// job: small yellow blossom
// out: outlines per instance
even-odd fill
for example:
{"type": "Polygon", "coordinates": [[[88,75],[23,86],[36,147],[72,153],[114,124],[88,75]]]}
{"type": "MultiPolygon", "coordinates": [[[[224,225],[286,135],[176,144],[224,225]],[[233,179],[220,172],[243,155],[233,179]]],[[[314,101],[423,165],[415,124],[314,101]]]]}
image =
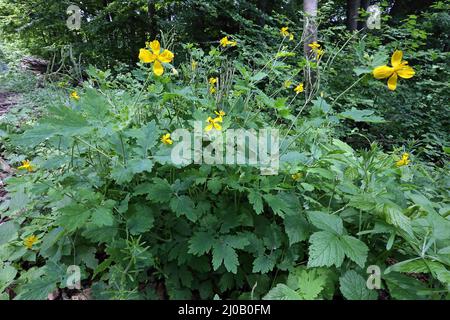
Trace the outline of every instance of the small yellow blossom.
{"type": "Polygon", "coordinates": [[[171,137],[170,133],[166,133],[168,134],[164,134],[161,138],[161,142],[166,145],[172,145],[173,143],[172,139],[171,141],[171,137]]]}
{"type": "Polygon", "coordinates": [[[198,62],[194,60],[192,60],[191,65],[192,70],[195,71],[198,65],[198,62]]]}
{"type": "Polygon", "coordinates": [[[291,175],[291,176],[294,181],[299,181],[303,176],[303,174],[299,172],[297,173],[291,175]]]}
{"type": "Polygon", "coordinates": [[[38,240],[37,236],[33,235],[31,235],[24,239],[24,245],[29,249],[31,249],[34,243],[35,244],[38,240]]]}
{"type": "Polygon", "coordinates": [[[223,47],[232,46],[236,46],[237,44],[237,42],[235,41],[230,41],[226,35],[225,37],[223,37],[220,41],[220,45],[223,47]]]}
{"type": "Polygon", "coordinates": [[[75,91],[73,91],[70,95],[71,98],[77,101],[80,99],[80,98],[77,92],[75,91]]]}
{"type": "Polygon", "coordinates": [[[34,168],[29,160],[23,160],[22,163],[22,165],[18,167],[19,170],[23,170],[22,169],[29,171],[27,172],[31,172],[35,169],[34,168]]]}
{"type": "Polygon", "coordinates": [[[297,94],[303,92],[304,90],[304,84],[302,83],[298,84],[294,89],[294,90],[297,94]]]}
{"type": "Polygon", "coordinates": [[[283,37],[288,37],[290,34],[288,30],[288,27],[282,27],[280,30],[281,35],[285,36],[283,37]]]}
{"type": "Polygon", "coordinates": [[[210,85],[210,89],[209,90],[211,94],[214,94],[216,91],[216,87],[218,82],[218,78],[216,77],[211,77],[209,80],[210,85]]]}
{"type": "Polygon", "coordinates": [[[392,91],[396,90],[398,77],[399,76],[402,78],[407,79],[411,78],[416,74],[412,67],[408,66],[408,61],[402,61],[403,56],[403,52],[397,49],[393,54],[391,58],[391,63],[392,67],[385,65],[377,67],[373,70],[373,76],[377,79],[384,79],[388,78],[388,89],[392,91]]]}
{"type": "Polygon", "coordinates": [[[316,53],[317,59],[320,59],[323,54],[324,54],[324,50],[322,49],[318,49],[314,51],[316,53]]]}
{"type": "Polygon", "coordinates": [[[220,111],[216,111],[214,112],[217,116],[222,117],[226,115],[226,113],[222,110],[218,110],[220,111]]]}
{"type": "Polygon", "coordinates": [[[149,43],[146,43],[146,47],[150,48],[152,50],[144,49],[140,49],[139,58],[143,63],[153,63],[153,71],[155,75],[160,76],[164,73],[164,69],[162,63],[169,63],[174,59],[174,54],[170,51],[166,49],[161,52],[160,44],[158,40],[155,40],[149,43]]]}
{"type": "Polygon", "coordinates": [[[218,123],[221,123],[223,120],[221,116],[220,116],[213,119],[210,117],[208,117],[207,122],[208,123],[210,123],[205,127],[205,131],[207,132],[213,129],[213,128],[220,131],[222,128],[222,126],[218,123]]]}
{"type": "Polygon", "coordinates": [[[321,45],[319,44],[315,41],[307,45],[311,48],[311,49],[315,51],[316,50],[320,49],[321,45]]]}
{"type": "Polygon", "coordinates": [[[289,36],[289,41],[293,41],[294,39],[294,35],[291,33],[289,36]]]}
{"type": "Polygon", "coordinates": [[[402,158],[396,162],[396,166],[399,167],[408,165],[410,161],[409,158],[409,154],[407,153],[403,153],[402,156],[402,158]]]}

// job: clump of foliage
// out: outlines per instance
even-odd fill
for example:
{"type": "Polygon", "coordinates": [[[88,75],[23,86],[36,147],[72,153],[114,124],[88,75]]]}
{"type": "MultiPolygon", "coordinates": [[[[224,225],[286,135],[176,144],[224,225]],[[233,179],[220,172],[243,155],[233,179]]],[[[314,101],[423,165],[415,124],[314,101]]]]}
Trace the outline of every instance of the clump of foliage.
{"type": "MultiPolygon", "coordinates": [[[[334,66],[330,58],[340,54],[342,47],[316,45],[312,60],[298,57],[300,38],[267,28],[279,42],[269,53],[249,62],[246,55],[251,49],[236,37],[230,37],[206,51],[192,44],[183,45],[188,60],[174,68],[170,59],[147,54],[163,54],[153,41],[141,56],[142,64],[130,73],[116,75],[90,67],[89,78],[74,94],[60,88],[65,103],[49,103],[44,117],[21,133],[8,133],[8,146],[19,172],[7,180],[10,199],[2,204],[4,222],[0,225],[0,292],[10,285],[18,299],[44,299],[57,288],[66,288],[69,276],[66,271],[71,264],[80,266],[83,286],[91,287],[94,298],[125,299],[158,299],[155,288],[165,286],[164,294],[171,299],[210,298],[267,299],[377,299],[380,292],[366,288],[367,266],[376,265],[382,272],[382,290],[392,299],[447,299],[450,281],[448,163],[441,168],[422,163],[405,147],[385,152],[374,142],[359,151],[335,136],[343,121],[383,124],[384,119],[375,114],[375,110],[343,103],[354,84],[336,94],[327,90],[334,66]],[[276,127],[282,133],[279,175],[263,176],[252,166],[194,164],[175,166],[169,161],[172,148],[170,133],[179,128],[192,128],[193,121],[201,121],[206,127],[216,112],[220,125],[211,130],[276,127]],[[316,73],[316,82],[305,91],[302,84],[305,71],[316,73]]],[[[385,82],[372,79],[372,69],[388,62],[388,48],[380,48],[376,52],[368,50],[358,69],[368,87],[376,87],[383,97],[389,94],[385,82]]],[[[397,89],[400,93],[415,80],[404,80],[397,89]]],[[[162,42],[162,47],[177,54],[170,44],[162,42]]]]}

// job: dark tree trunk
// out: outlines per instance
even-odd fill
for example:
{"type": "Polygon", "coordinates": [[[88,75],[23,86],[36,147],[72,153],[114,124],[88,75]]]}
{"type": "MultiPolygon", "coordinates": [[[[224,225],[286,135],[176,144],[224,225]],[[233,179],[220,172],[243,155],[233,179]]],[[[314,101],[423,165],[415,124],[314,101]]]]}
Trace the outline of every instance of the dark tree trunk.
{"type": "Polygon", "coordinates": [[[157,30],[156,15],[155,0],[148,0],[147,6],[148,10],[148,31],[150,38],[151,39],[155,39],[157,35],[157,30]]]}
{"type": "MultiPolygon", "coordinates": [[[[368,7],[370,3],[370,0],[361,0],[360,8],[363,10],[367,11],[368,7]]],[[[358,23],[358,30],[361,30],[365,28],[366,26],[366,21],[365,19],[363,20],[359,20],[358,23]]]]}
{"type": "Polygon", "coordinates": [[[360,7],[361,3],[361,0],[347,0],[347,26],[348,30],[353,31],[357,30],[358,24],[358,11],[360,7]]]}

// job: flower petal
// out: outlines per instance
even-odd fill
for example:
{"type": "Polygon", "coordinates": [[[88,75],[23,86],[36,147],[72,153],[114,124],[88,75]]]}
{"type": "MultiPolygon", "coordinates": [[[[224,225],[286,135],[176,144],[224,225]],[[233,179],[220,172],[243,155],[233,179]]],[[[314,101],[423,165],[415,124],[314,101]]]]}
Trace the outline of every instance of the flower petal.
{"type": "Polygon", "coordinates": [[[209,124],[209,125],[205,127],[205,131],[207,132],[211,130],[212,130],[213,126],[213,124],[209,124]]]}
{"type": "Polygon", "coordinates": [[[157,60],[156,60],[153,65],[153,71],[155,75],[160,76],[164,73],[164,70],[162,64],[157,60]]]}
{"type": "Polygon", "coordinates": [[[150,63],[155,61],[156,57],[154,54],[153,54],[148,50],[144,49],[140,49],[139,58],[143,63],[150,63]]]}
{"type": "Polygon", "coordinates": [[[394,69],[385,65],[384,66],[380,66],[375,68],[373,71],[373,76],[377,79],[384,79],[389,77],[393,74],[394,70],[394,69]]]}
{"type": "Polygon", "coordinates": [[[396,50],[393,54],[391,58],[391,63],[394,68],[400,65],[403,57],[403,52],[400,50],[396,50]]]}
{"type": "Polygon", "coordinates": [[[174,54],[170,51],[166,49],[158,56],[158,60],[164,63],[169,63],[173,60],[174,56],[174,54]]]}
{"type": "Polygon", "coordinates": [[[153,40],[155,41],[150,42],[150,47],[152,50],[152,51],[155,55],[159,55],[160,51],[160,44],[158,40],[153,40]]]}
{"type": "Polygon", "coordinates": [[[412,78],[415,74],[415,72],[412,67],[408,66],[405,66],[398,70],[397,71],[398,76],[399,76],[406,79],[412,78]]]}
{"type": "Polygon", "coordinates": [[[391,77],[389,78],[388,82],[388,86],[389,90],[395,91],[394,90],[396,89],[397,85],[397,79],[398,81],[397,73],[393,73],[391,77]]]}

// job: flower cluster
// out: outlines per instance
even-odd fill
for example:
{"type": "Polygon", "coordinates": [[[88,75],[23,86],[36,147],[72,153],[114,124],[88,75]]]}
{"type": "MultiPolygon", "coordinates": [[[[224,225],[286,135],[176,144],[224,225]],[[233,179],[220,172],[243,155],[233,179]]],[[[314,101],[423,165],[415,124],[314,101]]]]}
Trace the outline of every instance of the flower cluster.
{"type": "Polygon", "coordinates": [[[215,111],[215,114],[218,116],[215,118],[208,117],[206,121],[209,124],[205,127],[205,131],[207,132],[213,129],[220,131],[222,128],[223,127],[219,124],[223,122],[223,117],[226,115],[224,111],[220,110],[221,111],[215,111]]]}
{"type": "Polygon", "coordinates": [[[283,37],[287,38],[288,37],[290,42],[291,41],[294,40],[294,36],[293,33],[290,33],[288,27],[283,27],[280,29],[280,33],[283,37]]]}
{"type": "Polygon", "coordinates": [[[216,92],[216,88],[218,84],[218,78],[216,77],[211,77],[209,80],[210,88],[209,90],[211,94],[214,94],[216,92]]]}
{"type": "Polygon", "coordinates": [[[323,54],[324,54],[324,50],[320,48],[322,46],[315,41],[308,45],[315,54],[317,59],[320,59],[323,54]]]}

